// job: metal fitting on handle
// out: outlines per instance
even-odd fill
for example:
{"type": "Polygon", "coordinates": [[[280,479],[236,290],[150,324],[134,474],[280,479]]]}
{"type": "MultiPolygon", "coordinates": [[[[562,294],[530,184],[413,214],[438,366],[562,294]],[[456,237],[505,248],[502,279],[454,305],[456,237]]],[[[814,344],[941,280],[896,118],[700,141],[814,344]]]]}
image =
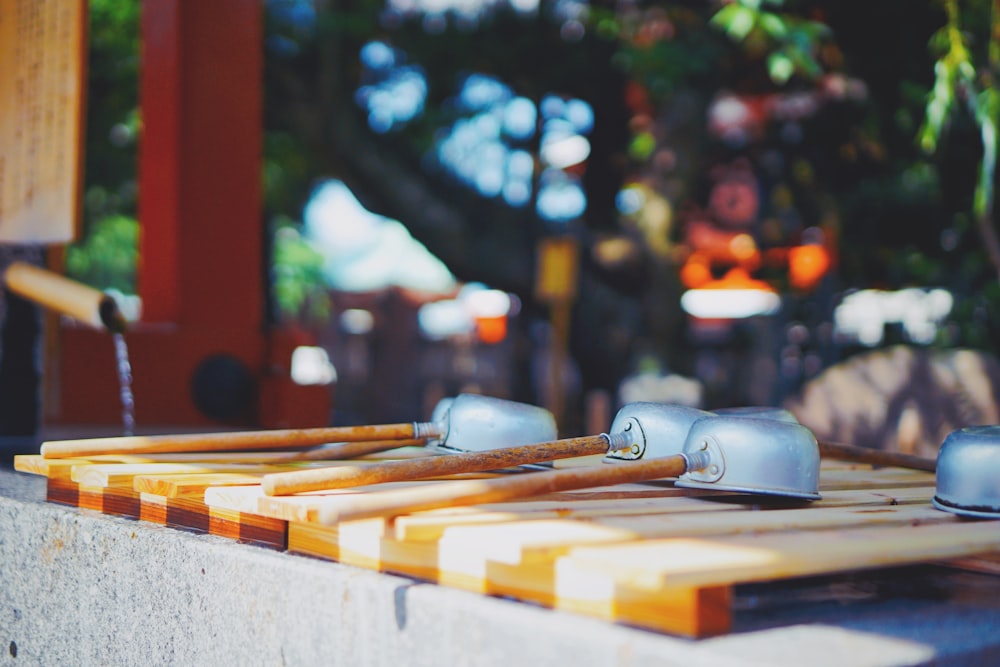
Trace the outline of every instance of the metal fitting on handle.
{"type": "Polygon", "coordinates": [[[634,443],[633,431],[629,430],[610,434],[602,432],[601,437],[605,438],[608,442],[608,453],[630,448],[634,443]]]}
{"type": "Polygon", "coordinates": [[[712,457],[708,449],[691,452],[685,452],[680,455],[685,459],[687,472],[692,472],[706,469],[711,465],[712,457]]]}
{"type": "Polygon", "coordinates": [[[423,438],[439,438],[442,434],[442,429],[439,425],[432,422],[413,422],[413,430],[414,438],[418,439],[423,438]]]}

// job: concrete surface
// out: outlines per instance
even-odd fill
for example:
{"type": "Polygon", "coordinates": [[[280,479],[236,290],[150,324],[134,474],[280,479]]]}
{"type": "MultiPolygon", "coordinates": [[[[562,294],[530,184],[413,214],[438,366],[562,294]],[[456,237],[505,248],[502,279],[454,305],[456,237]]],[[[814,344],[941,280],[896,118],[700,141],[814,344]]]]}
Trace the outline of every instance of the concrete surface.
{"type": "Polygon", "coordinates": [[[724,637],[689,641],[513,601],[488,597],[311,558],[303,557],[44,502],[44,479],[0,468],[0,665],[198,665],[499,666],[809,665],[813,666],[1000,665],[1000,578],[940,568],[914,568],[875,575],[738,589],[734,632],[724,637]]]}

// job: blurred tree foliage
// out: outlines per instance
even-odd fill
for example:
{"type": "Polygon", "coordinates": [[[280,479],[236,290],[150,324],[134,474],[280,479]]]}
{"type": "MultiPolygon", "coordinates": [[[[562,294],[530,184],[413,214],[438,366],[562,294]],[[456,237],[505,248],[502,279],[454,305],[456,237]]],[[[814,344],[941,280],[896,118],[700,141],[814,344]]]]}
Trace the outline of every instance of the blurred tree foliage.
{"type": "Polygon", "coordinates": [[[844,287],[938,285],[949,288],[957,300],[948,327],[940,332],[937,344],[998,350],[996,333],[1000,320],[1000,253],[993,205],[996,182],[997,123],[1000,106],[996,84],[1000,62],[1000,7],[988,0],[940,0],[924,3],[900,2],[867,3],[766,0],[741,0],[725,5],[711,20],[750,53],[762,52],[772,82],[781,85],[813,81],[831,72],[844,72],[865,82],[869,97],[862,106],[819,117],[819,131],[809,139],[820,151],[810,158],[824,187],[830,187],[843,221],[840,275],[844,287]],[[818,23],[802,23],[803,18],[818,19],[818,23]]]}
{"type": "Polygon", "coordinates": [[[282,317],[309,323],[324,322],[330,316],[331,304],[325,286],[324,266],[325,258],[309,242],[302,238],[298,224],[292,219],[278,215],[273,223],[273,242],[271,278],[271,290],[282,317]]]}
{"type": "MultiPolygon", "coordinates": [[[[292,231],[317,177],[340,177],[371,210],[399,219],[462,279],[483,281],[519,294],[528,314],[545,312],[532,298],[535,242],[552,231],[529,209],[514,209],[464,187],[442,170],[429,168],[426,156],[458,113],[449,101],[461,76],[472,71],[493,75],[530,100],[551,93],[585,99],[594,110],[595,122],[584,180],[589,205],[584,217],[569,227],[582,246],[581,290],[588,296],[576,305],[574,350],[589,386],[612,387],[649,348],[681,369],[685,358],[677,300],[677,243],[686,207],[704,202],[711,165],[747,156],[762,172],[762,199],[770,216],[794,216],[835,236],[838,258],[835,289],[928,285],[948,287],[958,299],[949,326],[941,331],[938,344],[996,349],[1000,324],[1000,263],[994,228],[998,45],[996,5],[988,0],[791,0],[571,2],[541,0],[535,12],[518,12],[505,2],[490,3],[474,21],[452,10],[434,14],[389,11],[385,0],[267,0],[265,50],[265,204],[275,241],[276,271],[276,297],[287,315],[312,302],[307,287],[320,278],[315,261],[292,231]],[[366,74],[357,54],[371,39],[383,40],[418,65],[428,84],[423,113],[402,128],[373,133],[355,95],[366,74]],[[752,139],[737,146],[711,133],[712,105],[722,91],[755,99],[776,95],[822,100],[812,113],[761,123],[752,139]],[[627,183],[643,183],[668,209],[670,225],[657,227],[619,210],[617,197],[627,183]],[[598,252],[608,240],[621,242],[614,262],[598,252]]],[[[91,43],[85,223],[96,237],[104,219],[113,243],[133,243],[119,216],[134,217],[138,0],[91,0],[91,43]]],[[[97,241],[81,244],[79,252],[96,256],[97,241]]]]}
{"type": "Polygon", "coordinates": [[[112,288],[134,294],[138,241],[138,224],[135,219],[137,195],[135,162],[138,130],[139,2],[118,0],[89,0],[89,41],[86,144],[82,230],[80,241],[68,247],[66,253],[66,272],[73,278],[100,288],[112,288]]]}
{"type": "Polygon", "coordinates": [[[111,214],[101,218],[91,225],[88,234],[79,242],[67,248],[65,260],[65,270],[68,275],[86,284],[97,286],[101,289],[114,289],[126,294],[135,294],[139,225],[134,217],[111,214]]]}

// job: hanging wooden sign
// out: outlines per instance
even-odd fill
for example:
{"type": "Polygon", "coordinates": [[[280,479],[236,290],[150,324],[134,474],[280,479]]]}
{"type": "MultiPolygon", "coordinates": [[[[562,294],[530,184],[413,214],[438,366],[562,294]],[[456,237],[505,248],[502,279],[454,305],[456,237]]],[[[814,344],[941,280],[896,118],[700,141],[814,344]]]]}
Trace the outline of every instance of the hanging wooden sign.
{"type": "Polygon", "coordinates": [[[0,243],[64,243],[75,239],[78,221],[84,118],[87,13],[87,0],[0,0],[0,243]]]}
{"type": "Polygon", "coordinates": [[[542,303],[555,303],[572,301],[576,297],[578,269],[578,249],[577,242],[571,236],[545,238],[537,245],[535,297],[542,303]]]}

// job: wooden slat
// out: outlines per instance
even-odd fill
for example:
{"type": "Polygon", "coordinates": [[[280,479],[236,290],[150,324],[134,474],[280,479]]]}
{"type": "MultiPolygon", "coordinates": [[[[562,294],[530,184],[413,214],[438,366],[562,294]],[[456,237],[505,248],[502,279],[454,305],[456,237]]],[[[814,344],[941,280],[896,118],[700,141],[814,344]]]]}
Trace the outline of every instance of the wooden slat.
{"type": "Polygon", "coordinates": [[[380,544],[385,530],[385,522],[380,519],[368,519],[355,522],[346,522],[336,527],[304,522],[288,522],[288,551],[294,553],[328,559],[374,570],[383,570],[382,565],[380,544]],[[342,539],[351,543],[352,547],[342,550],[340,545],[342,539]]]}
{"type": "Polygon", "coordinates": [[[242,473],[221,472],[200,474],[194,473],[171,475],[138,475],[133,478],[133,491],[171,498],[185,497],[194,498],[201,502],[206,488],[225,486],[244,486],[257,484],[263,475],[257,475],[242,473]]]}
{"type": "MultiPolygon", "coordinates": [[[[344,530],[352,521],[337,528],[293,523],[289,527],[289,550],[417,577],[480,593],[509,595],[535,602],[681,634],[701,636],[726,630],[729,616],[718,604],[708,604],[704,601],[727,598],[730,583],[709,586],[665,588],[640,600],[638,595],[623,609],[617,596],[563,599],[558,595],[554,581],[554,557],[563,550],[588,541],[637,541],[664,535],[696,533],[715,534],[810,530],[857,525],[892,525],[955,521],[954,516],[931,509],[926,503],[926,488],[907,496],[924,498],[921,504],[895,505],[892,496],[862,492],[830,501],[867,503],[871,505],[851,508],[839,507],[743,512],[724,509],[649,516],[609,516],[584,522],[578,516],[561,520],[506,522],[490,525],[450,527],[438,541],[406,541],[387,536],[374,545],[372,529],[362,537],[344,530]],[[536,551],[528,567],[521,563],[524,549],[545,545],[549,553],[536,551]]],[[[711,506],[710,501],[695,501],[711,506]]]]}
{"type": "MultiPolygon", "coordinates": [[[[605,517],[588,521],[564,519],[519,522],[451,528],[436,542],[409,542],[388,537],[382,543],[379,558],[385,568],[396,572],[428,578],[432,576],[442,582],[485,593],[507,593],[503,582],[514,581],[521,587],[526,580],[545,583],[532,590],[534,602],[551,602],[552,567],[556,557],[582,545],[630,543],[672,536],[721,535],[786,531],[814,531],[828,528],[949,522],[953,516],[934,510],[925,504],[912,506],[832,508],[821,510],[776,510],[749,514],[740,512],[710,512],[667,514],[642,517],[605,517]],[[502,570],[489,570],[494,563],[510,566],[502,570]]],[[[342,538],[339,545],[341,551],[352,547],[342,538]]]]}
{"type": "Polygon", "coordinates": [[[66,479],[52,478],[47,480],[46,489],[46,501],[76,507],[79,503],[79,485],[66,479]]]}
{"type": "MultiPolygon", "coordinates": [[[[296,461],[289,461],[289,452],[196,452],[190,453],[113,454],[95,455],[84,458],[48,459],[39,454],[19,454],[14,456],[14,469],[20,472],[48,477],[64,477],[69,480],[71,468],[78,466],[104,464],[187,464],[201,466],[221,464],[226,465],[295,465],[296,461]]],[[[317,466],[339,466],[356,465],[359,461],[372,463],[420,458],[437,455],[425,447],[406,446],[400,448],[369,454],[350,461],[327,461],[311,462],[307,460],[297,463],[317,466]]]]}
{"type": "Polygon", "coordinates": [[[249,464],[245,463],[231,464],[226,463],[212,464],[177,463],[141,463],[137,464],[92,464],[76,465],[72,467],[71,478],[75,482],[90,486],[132,488],[134,477],[141,476],[224,473],[236,473],[260,476],[271,472],[296,469],[300,466],[314,464],[249,464]]]}
{"type": "MultiPolygon", "coordinates": [[[[350,465],[346,462],[324,462],[303,464],[227,464],[223,463],[199,465],[178,463],[132,464],[93,464],[73,466],[71,476],[72,480],[92,485],[113,486],[133,486],[136,490],[167,495],[171,493],[199,493],[209,486],[235,486],[259,484],[261,479],[270,474],[293,471],[350,465]],[[204,483],[199,490],[199,480],[204,483]]],[[[455,479],[484,479],[495,477],[496,473],[468,473],[451,477],[455,479]]]]}
{"type": "Polygon", "coordinates": [[[258,500],[264,493],[258,484],[249,486],[221,487],[211,487],[205,490],[203,500],[208,507],[238,512],[257,513],[258,500]]]}
{"type": "MultiPolygon", "coordinates": [[[[309,521],[316,520],[320,511],[350,500],[351,496],[367,492],[374,488],[380,490],[440,483],[420,481],[416,482],[403,482],[367,487],[329,491],[283,497],[266,496],[259,487],[210,488],[205,493],[206,503],[213,506],[259,512],[264,515],[296,521],[309,521]]],[[[517,513],[549,511],[555,514],[595,507],[615,511],[628,511],[629,507],[636,511],[648,511],[667,497],[682,501],[691,499],[686,496],[699,496],[703,493],[670,489],[657,492],[655,496],[643,496],[632,499],[618,494],[613,498],[593,500],[586,496],[579,500],[564,499],[567,494],[560,494],[560,499],[480,505],[473,508],[462,508],[438,510],[411,516],[425,515],[455,517],[456,522],[466,517],[478,516],[479,512],[497,512],[504,518],[512,517],[517,513]]]]}
{"type": "MultiPolygon", "coordinates": [[[[437,539],[449,526],[564,517],[587,518],[618,515],[637,515],[666,512],[737,511],[748,509],[750,503],[760,503],[760,498],[669,488],[659,490],[656,496],[629,497],[625,492],[619,490],[614,498],[592,499],[586,495],[581,499],[519,501],[422,512],[396,518],[394,524],[397,537],[405,540],[437,539]],[[713,497],[717,502],[705,503],[713,497]]],[[[211,506],[259,513],[265,516],[303,522],[313,521],[326,507],[334,506],[346,496],[364,492],[365,488],[324,492],[287,497],[268,497],[257,487],[207,488],[204,499],[211,506]]],[[[910,502],[927,502],[933,493],[933,488],[918,487],[895,489],[891,492],[867,491],[832,491],[814,505],[822,507],[862,503],[887,504],[910,502]]],[[[425,482],[397,483],[402,487],[425,482]]],[[[639,494],[645,494],[647,489],[640,487],[639,494]]],[[[379,490],[391,485],[379,485],[379,490]]]]}
{"type": "Polygon", "coordinates": [[[808,540],[795,532],[749,537],[685,538],[653,540],[608,547],[576,547],[556,562],[557,578],[569,573],[575,577],[597,572],[621,585],[637,589],[653,589],[663,586],[706,586],[753,582],[924,562],[931,560],[962,557],[1000,549],[1000,532],[996,523],[989,521],[966,521],[942,512],[951,520],[940,525],[864,528],[810,532],[808,540]]]}
{"type": "MultiPolygon", "coordinates": [[[[482,568],[487,585],[483,592],[524,597],[552,606],[577,605],[576,597],[566,600],[559,586],[559,565],[565,554],[576,554],[589,543],[596,549],[603,542],[615,545],[606,547],[609,552],[625,551],[674,536],[688,540],[701,536],[722,539],[730,535],[745,535],[747,540],[775,538],[790,534],[801,543],[810,544],[827,530],[864,529],[874,534],[884,529],[903,526],[909,529],[927,525],[957,523],[955,516],[932,509],[928,504],[894,506],[864,506],[803,510],[777,510],[765,512],[687,515],[604,519],[588,527],[577,525],[572,529],[566,526],[539,524],[505,526],[487,541],[477,528],[457,530],[445,536],[437,545],[442,563],[453,563],[452,567],[482,568]]],[[[692,586],[668,575],[661,583],[661,588],[727,586],[744,580],[732,581],[725,578],[692,586]]],[[[629,557],[613,567],[630,572],[636,561],[629,557]]],[[[604,582],[597,582],[594,590],[615,588],[604,582]]]]}
{"type": "Polygon", "coordinates": [[[39,455],[14,455],[14,469],[21,472],[43,476],[49,478],[57,478],[69,481],[72,468],[79,465],[86,465],[90,462],[85,459],[77,459],[47,460],[39,455]]]}
{"type": "Polygon", "coordinates": [[[230,538],[240,542],[282,551],[287,549],[287,540],[288,522],[246,513],[231,512],[209,508],[209,534],[230,538]]]}
{"type": "MultiPolygon", "coordinates": [[[[536,502],[430,511],[396,518],[394,522],[395,537],[401,540],[412,541],[437,539],[449,529],[466,525],[495,524],[527,520],[566,518],[585,520],[612,517],[644,516],[685,512],[709,512],[746,511],[761,506],[745,503],[754,499],[744,496],[708,494],[691,498],[678,489],[675,496],[654,499],[642,498],[633,501],[586,501],[575,503],[536,502]]],[[[808,505],[812,508],[821,508],[863,505],[878,506],[929,502],[934,490],[926,487],[898,488],[885,491],[867,490],[830,491],[820,500],[808,505]]],[[[783,507],[780,502],[772,507],[783,507]]]]}
{"type": "Polygon", "coordinates": [[[138,493],[133,492],[130,488],[120,487],[111,487],[91,486],[83,484],[78,484],[78,495],[77,506],[83,509],[88,509],[112,515],[136,519],[140,517],[140,498],[138,493]]]}
{"type": "Polygon", "coordinates": [[[360,487],[303,494],[292,496],[266,496],[260,486],[211,487],[205,490],[204,501],[210,506],[241,511],[255,512],[263,516],[293,521],[313,521],[318,519],[318,512],[330,506],[349,501],[352,497],[377,489],[407,488],[442,483],[439,481],[415,481],[382,484],[375,487],[360,487]]]}
{"type": "Polygon", "coordinates": [[[954,517],[924,504],[919,505],[831,507],[823,509],[772,510],[749,513],[740,512],[682,513],[624,517],[610,516],[587,521],[573,520],[514,522],[493,526],[471,526],[448,529],[437,544],[443,554],[446,550],[465,556],[478,553],[491,560],[516,565],[527,561],[544,561],[580,546],[619,543],[682,536],[709,536],[786,531],[815,531],[855,526],[916,525],[954,521],[954,517]]]}
{"type": "MultiPolygon", "coordinates": [[[[352,497],[371,491],[374,487],[357,487],[355,488],[322,492],[318,495],[305,494],[296,496],[278,497],[264,495],[262,491],[258,497],[257,506],[257,511],[263,515],[297,521],[312,522],[318,521],[318,515],[328,507],[335,506],[343,502],[349,502],[352,497]]],[[[401,482],[377,485],[378,490],[396,488],[409,488],[436,484],[441,482],[401,482]]],[[[385,519],[377,519],[383,523],[385,519]]]]}
{"type": "MultiPolygon", "coordinates": [[[[932,555],[950,555],[994,548],[1000,540],[1000,532],[982,525],[973,526],[944,513],[921,506],[903,509],[904,514],[925,514],[932,525],[889,527],[874,524],[862,528],[812,531],[805,535],[799,530],[748,537],[699,539],[692,537],[663,540],[647,540],[606,547],[573,547],[566,556],[528,566],[490,561],[487,566],[488,592],[533,600],[550,606],[671,633],[703,636],[714,632],[693,629],[683,614],[675,614],[685,592],[723,589],[731,584],[924,562],[932,555]]],[[[686,616],[697,615],[698,609],[692,605],[686,616]]],[[[715,628],[725,630],[721,615],[715,628]]]]}
{"type": "Polygon", "coordinates": [[[205,505],[199,498],[190,496],[166,497],[150,493],[140,493],[140,519],[191,532],[206,533],[273,549],[284,550],[287,546],[287,522],[256,515],[224,510],[213,510],[205,505]]]}
{"type": "MultiPolygon", "coordinates": [[[[485,511],[480,515],[465,513],[460,524],[445,514],[413,531],[413,526],[400,530],[399,521],[380,543],[350,541],[351,534],[333,525],[326,532],[315,526],[290,529],[288,549],[339,560],[347,553],[390,570],[480,592],[491,591],[485,572],[487,560],[519,564],[530,549],[541,552],[534,560],[544,560],[580,544],[630,541],[686,533],[723,534],[734,532],[788,530],[798,526],[805,528],[865,524],[891,524],[950,520],[952,516],[930,509],[925,488],[900,493],[905,502],[922,503],[897,505],[899,498],[871,492],[844,492],[828,501],[827,510],[785,509],[745,512],[745,507],[689,498],[674,498],[650,512],[649,508],[633,513],[612,507],[600,507],[561,514],[547,511],[512,513],[485,511]],[[307,547],[298,543],[300,533],[309,542],[307,547]]],[[[418,520],[423,513],[404,518],[418,520]]],[[[341,527],[362,522],[345,522],[341,527]]]]}

